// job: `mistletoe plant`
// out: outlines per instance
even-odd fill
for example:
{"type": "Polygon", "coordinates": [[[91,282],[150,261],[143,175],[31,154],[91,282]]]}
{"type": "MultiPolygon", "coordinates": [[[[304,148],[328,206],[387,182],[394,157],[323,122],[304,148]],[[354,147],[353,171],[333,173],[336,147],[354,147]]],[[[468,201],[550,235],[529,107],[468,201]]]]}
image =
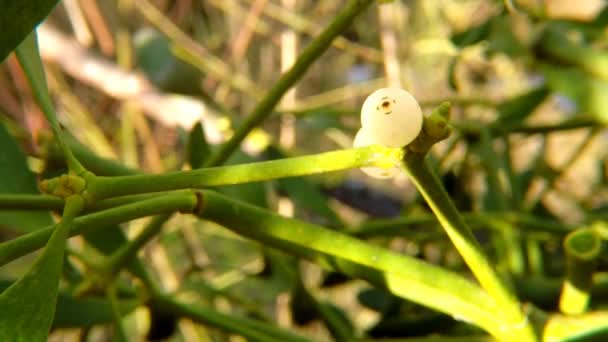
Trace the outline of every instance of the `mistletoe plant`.
{"type": "MultiPolygon", "coordinates": [[[[400,88],[383,88],[372,93],[362,105],[361,128],[355,137],[354,148],[297,157],[226,166],[221,166],[250,132],[268,117],[284,95],[331,44],[373,0],[350,0],[333,20],[302,52],[294,63],[259,102],[229,140],[205,160],[203,168],[157,174],[145,174],[94,156],[73,143],[59,125],[48,89],[38,50],[35,30],[14,50],[47,120],[69,171],[65,174],[41,181],[39,187],[43,194],[4,193],[0,195],[0,210],[52,210],[62,213],[59,221],[0,243],[0,267],[26,254],[43,249],[26,273],[9,284],[0,296],[0,341],[44,341],[67,298],[60,297],[60,279],[68,276],[70,264],[66,262],[66,250],[86,264],[87,273],[72,276],[69,299],[107,313],[114,322],[116,340],[128,340],[122,317],[138,307],[145,306],[156,312],[176,318],[185,318],[257,341],[305,341],[309,339],[263,320],[226,314],[210,308],[187,303],[176,294],[165,291],[150,274],[138,253],[151,239],[158,235],[171,215],[178,212],[216,223],[242,236],[299,258],[307,259],[328,270],[363,280],[396,296],[432,309],[482,329],[495,339],[506,341],[564,340],[605,328],[608,315],[604,310],[586,313],[595,262],[600,250],[600,229],[588,228],[574,231],[565,240],[568,262],[568,274],[560,301],[563,314],[550,314],[518,300],[512,281],[499,272],[444,188],[426,156],[433,145],[447,138],[453,129],[449,119],[450,105],[444,102],[425,116],[412,95],[400,88]],[[214,191],[214,187],[325,173],[362,167],[371,177],[388,178],[405,171],[470,270],[474,279],[446,268],[383,248],[345,232],[282,216],[263,208],[239,201],[214,191]],[[103,252],[101,259],[91,259],[66,246],[67,238],[82,235],[89,244],[103,252]],[[148,216],[154,217],[141,231],[128,240],[117,224],[148,216]],[[86,300],[101,294],[106,299],[96,306],[86,300]],[[126,283],[119,276],[125,272],[138,281],[126,283]],[[105,175],[94,170],[106,170],[105,175]]],[[[336,341],[359,339],[334,312],[307,293],[308,298],[336,341]]]]}

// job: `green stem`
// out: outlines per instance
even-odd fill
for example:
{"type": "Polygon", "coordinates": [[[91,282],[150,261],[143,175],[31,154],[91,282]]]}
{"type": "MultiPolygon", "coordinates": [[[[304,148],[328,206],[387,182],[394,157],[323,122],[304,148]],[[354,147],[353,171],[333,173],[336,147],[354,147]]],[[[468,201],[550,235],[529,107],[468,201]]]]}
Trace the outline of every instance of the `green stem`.
{"type": "Polygon", "coordinates": [[[175,191],[169,191],[165,192],[157,192],[141,194],[114,197],[98,201],[87,207],[87,213],[108,209],[119,206],[151,199],[157,197],[169,194],[175,193],[175,191]]]}
{"type": "Polygon", "coordinates": [[[549,191],[553,189],[558,179],[574,166],[581,157],[585,155],[585,151],[592,143],[601,131],[598,127],[590,128],[587,135],[584,139],[569,156],[567,160],[562,164],[561,168],[545,177],[547,182],[548,182],[538,194],[525,205],[524,209],[527,211],[531,211],[544,197],[549,191]]]}
{"type": "Polygon", "coordinates": [[[542,124],[532,125],[520,123],[515,124],[504,127],[497,125],[489,127],[482,125],[477,122],[473,122],[469,120],[458,121],[451,124],[460,132],[469,135],[479,135],[482,129],[487,127],[493,136],[500,135],[504,135],[517,133],[528,134],[541,134],[552,133],[562,131],[574,130],[584,128],[600,127],[603,124],[592,118],[584,118],[576,117],[576,118],[565,120],[563,122],[552,124],[542,124]]]}
{"type": "Polygon", "coordinates": [[[529,271],[530,275],[538,277],[543,276],[545,272],[544,268],[544,258],[543,251],[540,244],[538,240],[531,238],[525,239],[525,244],[527,260],[527,264],[529,271]]]}
{"type": "Polygon", "coordinates": [[[515,170],[514,168],[512,155],[511,148],[511,144],[509,136],[502,136],[501,139],[504,146],[504,150],[502,160],[507,178],[508,182],[508,187],[510,191],[510,208],[519,208],[522,202],[521,186],[515,170]]]}
{"type": "Polygon", "coordinates": [[[374,0],[350,0],[324,31],[311,42],[301,53],[291,68],[285,73],[278,80],[268,92],[266,96],[258,103],[247,118],[236,131],[229,141],[222,145],[218,151],[211,156],[205,165],[208,166],[215,166],[223,164],[227,159],[238,147],[251,130],[272,114],[273,109],[279,102],[283,96],[304,74],[316,59],[331,45],[333,40],[346,30],[358,15],[362,13],[374,0]]]}
{"type": "MultiPolygon", "coordinates": [[[[134,203],[94,213],[76,218],[70,232],[70,236],[78,235],[86,230],[90,230],[106,226],[110,226],[142,217],[177,211],[189,212],[193,212],[198,204],[198,199],[196,195],[193,191],[180,191],[173,193],[134,203]]],[[[28,234],[21,236],[9,241],[0,244],[0,266],[17,258],[34,251],[44,246],[55,229],[57,225],[53,225],[28,234]]]]}
{"type": "Polygon", "coordinates": [[[177,317],[186,317],[198,322],[220,328],[226,331],[236,333],[254,341],[263,341],[308,342],[309,340],[297,335],[279,329],[265,323],[220,313],[216,311],[197,306],[190,305],[181,303],[175,299],[166,295],[157,294],[152,297],[151,302],[151,306],[160,311],[166,313],[171,314],[177,317]]]}
{"type": "Polygon", "coordinates": [[[38,210],[42,209],[53,210],[59,210],[63,208],[64,204],[64,200],[58,197],[47,195],[10,194],[0,194],[0,209],[5,210],[38,210]]]}
{"type": "Polygon", "coordinates": [[[376,145],[355,149],[341,150],[306,156],[244,164],[152,175],[138,175],[118,177],[96,177],[88,181],[87,196],[96,200],[116,196],[182,189],[246,183],[281,178],[315,174],[355,168],[363,166],[385,166],[397,162],[402,154],[401,149],[376,145]]]}
{"type": "Polygon", "coordinates": [[[112,310],[112,314],[114,321],[114,328],[115,326],[114,335],[114,340],[120,342],[124,342],[128,341],[128,337],[124,326],[122,320],[122,314],[121,314],[119,302],[117,298],[117,291],[115,281],[108,286],[106,290],[106,295],[111,305],[112,310]]]}
{"type": "Polygon", "coordinates": [[[315,308],[320,318],[329,331],[333,337],[335,341],[351,341],[356,340],[355,333],[350,325],[346,324],[343,318],[338,314],[336,310],[332,308],[329,304],[322,302],[313,297],[315,308]]]}
{"type": "Polygon", "coordinates": [[[562,292],[560,298],[560,311],[566,314],[581,314],[587,309],[592,285],[593,275],[601,249],[601,240],[592,228],[582,228],[571,233],[564,239],[564,248],[566,253],[567,269],[567,276],[562,288],[562,292]]]}
{"type": "Polygon", "coordinates": [[[556,124],[532,125],[527,125],[521,124],[509,126],[507,130],[501,130],[500,127],[493,127],[498,131],[495,133],[513,133],[536,134],[554,133],[560,131],[576,130],[577,129],[598,127],[602,125],[601,123],[594,119],[582,118],[574,118],[556,124]]]}
{"type": "MultiPolygon", "coordinates": [[[[470,226],[474,228],[481,225],[491,228],[498,228],[503,224],[507,224],[512,227],[520,229],[521,233],[544,232],[553,234],[564,235],[575,229],[574,227],[557,221],[528,214],[519,212],[505,211],[507,212],[471,212],[462,214],[465,221],[470,226]]],[[[410,226],[416,226],[434,224],[437,222],[437,218],[431,214],[417,214],[410,216],[405,216],[387,219],[376,219],[367,221],[351,231],[350,234],[361,238],[368,238],[380,236],[403,235],[412,236],[404,232],[404,228],[410,226]]]]}
{"type": "Polygon", "coordinates": [[[172,213],[166,213],[155,217],[146,226],[133,240],[119,248],[110,256],[102,267],[103,270],[112,275],[116,274],[130,262],[131,262],[141,248],[149,241],[160,232],[164,223],[168,220],[172,213]]]}
{"type": "Polygon", "coordinates": [[[424,155],[412,152],[404,154],[403,167],[427,202],[459,252],[481,285],[496,301],[495,314],[500,314],[505,324],[501,329],[503,334],[502,338],[509,336],[514,339],[517,335],[524,341],[535,341],[534,333],[531,328],[521,310],[517,299],[505,282],[494,270],[471,231],[449,197],[438,178],[432,171],[424,155]]]}
{"type": "Polygon", "coordinates": [[[201,217],[216,222],[242,235],[295,255],[313,260],[322,266],[355,277],[365,279],[378,286],[389,289],[394,294],[451,315],[456,318],[478,325],[498,337],[501,328],[498,320],[494,301],[478,287],[460,275],[421,261],[415,258],[397,254],[341,233],[296,220],[283,217],[254,206],[233,200],[208,190],[203,190],[205,203],[201,217]]]}
{"type": "Polygon", "coordinates": [[[608,311],[594,311],[594,312],[573,316],[551,315],[547,320],[544,326],[543,335],[543,341],[604,341],[606,336],[606,322],[608,322],[608,311]]]}
{"type": "Polygon", "coordinates": [[[499,179],[498,171],[502,168],[502,166],[493,147],[493,140],[488,129],[482,129],[480,132],[479,153],[481,157],[481,163],[484,169],[487,181],[488,191],[489,193],[485,195],[491,197],[490,205],[495,207],[485,208],[491,210],[505,210],[508,206],[505,191],[499,179]]]}
{"type": "Polygon", "coordinates": [[[160,232],[164,223],[171,217],[172,213],[164,213],[153,218],[146,226],[141,233],[136,236],[131,242],[126,240],[115,251],[101,262],[95,263],[89,262],[85,264],[94,265],[94,272],[73,291],[79,296],[87,293],[93,289],[99,288],[101,283],[110,286],[114,283],[118,274],[123,268],[128,267],[130,272],[139,279],[152,291],[157,289],[150,276],[141,263],[136,257],[137,253],[146,243],[160,232]]]}
{"type": "MultiPolygon", "coordinates": [[[[430,214],[418,214],[388,219],[377,219],[364,222],[358,227],[350,232],[350,235],[364,239],[382,236],[393,236],[404,231],[404,227],[413,226],[424,226],[437,223],[436,218],[430,214]]],[[[417,233],[410,230],[413,234],[417,233]]]]}

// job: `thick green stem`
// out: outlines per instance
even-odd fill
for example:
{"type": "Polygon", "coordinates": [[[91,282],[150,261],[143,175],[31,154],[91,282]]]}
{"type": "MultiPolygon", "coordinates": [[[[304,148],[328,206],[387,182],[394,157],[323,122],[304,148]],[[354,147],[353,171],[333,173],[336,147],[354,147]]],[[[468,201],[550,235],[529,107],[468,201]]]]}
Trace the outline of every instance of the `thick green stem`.
{"type": "Polygon", "coordinates": [[[567,276],[562,288],[562,292],[560,298],[560,311],[566,314],[580,314],[586,311],[588,305],[594,272],[596,267],[598,257],[601,251],[601,240],[592,228],[582,228],[571,233],[564,239],[564,248],[566,253],[567,269],[567,276]]]}
{"type": "Polygon", "coordinates": [[[552,315],[546,320],[543,333],[543,341],[604,341],[606,337],[606,322],[608,322],[608,311],[596,311],[574,316],[552,315]]]}
{"type": "MultiPolygon", "coordinates": [[[[70,232],[70,236],[81,234],[85,230],[94,229],[117,224],[142,217],[177,211],[192,212],[197,208],[199,200],[193,191],[180,191],[154,198],[102,211],[79,217],[74,220],[72,228],[70,232]]],[[[17,258],[43,247],[56,227],[56,224],[29,234],[21,236],[9,241],[0,244],[0,266],[17,258]]]]}
{"type": "Polygon", "coordinates": [[[58,197],[47,195],[10,194],[0,194],[0,209],[5,210],[38,210],[42,209],[51,210],[58,210],[63,208],[64,204],[64,200],[58,197]]]}
{"type": "Polygon", "coordinates": [[[400,255],[341,233],[300,221],[283,217],[257,207],[233,200],[208,190],[203,190],[205,204],[201,216],[206,219],[216,222],[242,235],[295,255],[313,260],[322,266],[355,277],[367,280],[378,286],[386,288],[394,294],[451,315],[456,318],[480,326],[496,336],[500,336],[502,327],[498,319],[494,301],[476,285],[459,275],[411,257],[400,255]]]}
{"type": "Polygon", "coordinates": [[[206,161],[206,166],[212,166],[221,165],[239,146],[252,129],[258,125],[271,114],[274,108],[279,102],[283,96],[304,74],[316,59],[331,45],[332,41],[348,28],[355,18],[367,8],[374,0],[350,0],[324,31],[311,42],[301,53],[291,68],[285,73],[278,80],[268,92],[266,96],[257,104],[251,113],[236,131],[234,135],[215,153],[206,161]]]}
{"type": "Polygon", "coordinates": [[[431,169],[423,154],[413,153],[406,153],[403,162],[404,168],[437,217],[442,226],[481,285],[496,301],[495,313],[500,315],[503,321],[502,331],[504,335],[500,338],[510,337],[514,338],[518,337],[522,341],[534,341],[535,337],[531,327],[521,310],[517,299],[505,282],[495,271],[469,228],[449,197],[438,178],[431,169]]]}
{"type": "Polygon", "coordinates": [[[306,156],[261,162],[168,173],[156,175],[138,175],[118,177],[96,177],[88,181],[87,196],[96,200],[116,196],[191,188],[202,188],[212,186],[246,183],[281,178],[315,174],[350,169],[365,166],[385,166],[396,163],[402,155],[401,149],[384,147],[377,145],[355,149],[341,150],[306,156]]]}

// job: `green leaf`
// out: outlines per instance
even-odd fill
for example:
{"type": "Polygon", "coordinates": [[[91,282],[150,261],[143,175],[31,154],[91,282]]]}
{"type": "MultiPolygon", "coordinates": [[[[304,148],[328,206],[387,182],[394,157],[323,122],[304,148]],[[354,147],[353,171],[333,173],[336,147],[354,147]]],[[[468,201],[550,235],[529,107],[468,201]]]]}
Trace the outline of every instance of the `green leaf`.
{"type": "MultiPolygon", "coordinates": [[[[0,123],[0,157],[0,193],[7,194],[39,194],[35,177],[28,167],[25,155],[13,138],[11,137],[2,123],[0,123]]],[[[28,233],[53,223],[51,217],[48,212],[40,211],[0,211],[0,225],[10,227],[15,230],[24,233],[28,233]]]]}
{"type": "Polygon", "coordinates": [[[0,341],[46,341],[53,319],[55,312],[60,277],[62,270],[63,259],[66,241],[74,217],[81,210],[84,203],[80,197],[70,197],[67,201],[62,220],[51,236],[43,252],[25,275],[3,292],[0,297],[0,341]]]}
{"type": "Polygon", "coordinates": [[[39,53],[37,39],[37,35],[34,30],[17,48],[15,52],[32,89],[33,94],[47,119],[52,126],[57,125],[52,129],[59,128],[59,124],[55,112],[48,88],[44,70],[39,53]]]}
{"type": "Polygon", "coordinates": [[[189,135],[188,139],[187,148],[187,158],[192,168],[193,169],[197,169],[202,167],[205,161],[210,155],[210,148],[205,136],[204,129],[201,122],[197,122],[192,128],[189,135]]]}
{"type": "Polygon", "coordinates": [[[541,56],[544,60],[550,60],[562,64],[575,66],[601,79],[608,80],[608,56],[603,49],[598,49],[591,45],[568,39],[568,33],[554,27],[548,27],[543,33],[542,37],[538,38],[538,46],[536,46],[537,54],[541,56]]]}
{"type": "Polygon", "coordinates": [[[507,125],[519,124],[531,114],[546,98],[549,94],[549,90],[545,87],[539,87],[517,96],[504,101],[497,106],[497,110],[499,113],[499,117],[494,125],[503,128],[507,125]]]}
{"type": "Polygon", "coordinates": [[[485,21],[476,26],[470,28],[464,31],[452,35],[451,39],[454,44],[460,47],[468,46],[479,42],[486,39],[489,35],[491,30],[493,18],[492,16],[485,21]]]}
{"type": "Polygon", "coordinates": [[[491,31],[488,40],[488,52],[492,54],[495,53],[503,53],[510,56],[518,56],[527,52],[526,48],[514,33],[513,24],[513,18],[510,16],[498,16],[493,18],[491,27],[491,31]]]}
{"type": "MultiPolygon", "coordinates": [[[[66,293],[60,292],[58,296],[55,315],[53,323],[54,328],[88,327],[90,326],[110,323],[112,320],[111,304],[105,299],[92,297],[88,298],[74,298],[66,293]]],[[[121,312],[127,313],[133,311],[139,304],[138,300],[129,298],[120,301],[121,312]]],[[[3,291],[14,282],[6,280],[0,280],[0,291],[3,291]]]]}
{"type": "Polygon", "coordinates": [[[588,114],[599,121],[604,122],[608,122],[608,81],[594,77],[577,68],[572,67],[556,66],[545,64],[540,66],[540,70],[546,78],[547,83],[553,90],[562,94],[568,97],[576,102],[580,111],[588,114]]]}
{"type": "Polygon", "coordinates": [[[78,173],[85,171],[81,164],[77,161],[63,138],[59,123],[48,88],[44,71],[38,48],[36,31],[32,31],[20,45],[16,48],[15,52],[25,74],[35,99],[43,112],[53,131],[53,133],[63,153],[70,171],[78,173]]]}
{"type": "Polygon", "coordinates": [[[150,80],[160,89],[169,92],[196,95],[200,90],[200,72],[194,67],[175,57],[171,49],[171,41],[157,31],[148,27],[140,30],[136,33],[134,41],[135,45],[137,64],[147,77],[150,80]]]}
{"type": "Polygon", "coordinates": [[[59,1],[57,0],[30,0],[26,1],[4,0],[0,0],[0,26],[2,29],[2,33],[0,36],[0,62],[2,62],[8,55],[51,11],[59,1]]]}
{"type": "Polygon", "coordinates": [[[490,53],[503,53],[512,56],[520,55],[527,50],[514,34],[513,25],[511,16],[502,14],[491,17],[478,25],[461,32],[452,35],[451,39],[454,44],[459,47],[464,47],[476,44],[483,41],[487,41],[487,51],[490,53]]]}
{"type": "Polygon", "coordinates": [[[456,68],[459,62],[460,57],[458,55],[451,58],[450,58],[448,66],[447,77],[448,84],[451,90],[458,90],[459,86],[458,85],[456,74],[456,68]]]}

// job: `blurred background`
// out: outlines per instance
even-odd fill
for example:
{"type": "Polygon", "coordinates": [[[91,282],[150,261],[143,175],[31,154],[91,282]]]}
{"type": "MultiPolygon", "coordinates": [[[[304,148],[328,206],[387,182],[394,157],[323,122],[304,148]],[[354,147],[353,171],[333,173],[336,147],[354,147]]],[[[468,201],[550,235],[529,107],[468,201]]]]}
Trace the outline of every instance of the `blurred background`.
{"type": "MultiPolygon", "coordinates": [[[[606,217],[606,135],[603,127],[608,117],[608,14],[603,0],[401,0],[373,4],[313,65],[303,78],[286,94],[272,116],[250,134],[230,164],[316,153],[351,147],[353,136],[360,126],[359,109],[367,94],[386,85],[405,88],[417,98],[426,114],[442,101],[451,100],[454,135],[434,148],[431,158],[447,189],[462,213],[491,212],[512,213],[569,227],[606,217]]],[[[291,67],[300,52],[335,16],[347,1],[313,0],[63,0],[38,30],[39,45],[61,124],[84,146],[101,157],[117,160],[129,167],[153,173],[197,167],[188,148],[191,135],[203,135],[212,148],[228,138],[283,72],[291,67]]],[[[269,271],[269,259],[259,244],[247,241],[215,225],[176,215],[153,243],[146,247],[145,256],[166,290],[183,292],[184,298],[230,312],[253,314],[318,340],[331,340],[328,330],[291,298],[298,295],[288,271],[269,271]]],[[[221,188],[226,194],[291,216],[350,232],[377,244],[461,271],[464,267],[405,174],[390,180],[372,180],[357,169],[333,174],[221,188]],[[408,223],[401,219],[415,214],[422,220],[408,223]]],[[[455,321],[390,296],[359,281],[350,281],[326,274],[312,264],[301,262],[302,280],[317,296],[334,304],[357,333],[380,337],[420,335],[462,328],[455,321]],[[390,321],[391,314],[403,320],[390,321]]],[[[64,170],[57,152],[49,141],[50,131],[13,54],[0,67],[0,120],[28,154],[28,165],[36,174],[55,175],[64,170]]],[[[489,248],[497,263],[519,275],[559,276],[563,271],[563,258],[548,258],[559,253],[560,239],[534,232],[520,240],[525,256],[521,265],[513,265],[508,249],[489,248]],[[530,260],[530,249],[548,257],[541,271],[530,260]]],[[[142,307],[128,316],[129,336],[138,341],[155,334],[154,327],[166,329],[157,335],[173,341],[236,341],[240,339],[184,320],[177,322],[153,316],[142,307]]],[[[51,341],[91,340],[96,341],[111,339],[111,329],[102,325],[91,329],[59,328],[52,333],[51,341]]],[[[1,277],[20,275],[32,256],[4,267],[1,277]]],[[[130,237],[146,223],[144,219],[127,224],[130,237]]],[[[0,240],[8,240],[17,234],[9,228],[0,230],[0,240]]],[[[83,248],[83,240],[71,239],[72,248],[83,248]]]]}

